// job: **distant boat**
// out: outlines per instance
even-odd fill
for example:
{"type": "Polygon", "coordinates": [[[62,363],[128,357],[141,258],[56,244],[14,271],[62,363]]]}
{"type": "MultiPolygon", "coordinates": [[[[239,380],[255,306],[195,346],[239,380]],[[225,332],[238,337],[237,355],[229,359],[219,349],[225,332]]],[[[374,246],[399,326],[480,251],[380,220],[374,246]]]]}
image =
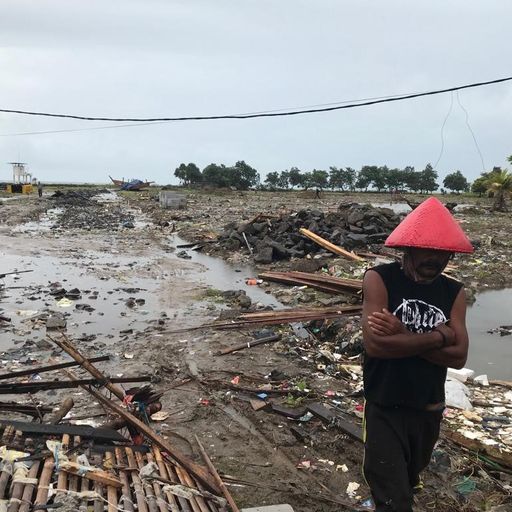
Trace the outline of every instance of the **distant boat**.
{"type": "Polygon", "coordinates": [[[138,191],[150,187],[151,184],[155,182],[149,181],[144,182],[138,179],[128,180],[123,180],[125,179],[120,180],[112,178],[109,174],[109,177],[115,186],[121,187],[121,190],[138,191]]]}

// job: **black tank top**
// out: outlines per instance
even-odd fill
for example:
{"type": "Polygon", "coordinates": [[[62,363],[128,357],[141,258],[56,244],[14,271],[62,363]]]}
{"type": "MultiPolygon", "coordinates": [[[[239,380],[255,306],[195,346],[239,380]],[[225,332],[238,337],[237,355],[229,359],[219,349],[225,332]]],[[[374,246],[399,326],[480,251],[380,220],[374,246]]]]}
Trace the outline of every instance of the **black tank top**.
{"type": "MultiPolygon", "coordinates": [[[[418,356],[393,359],[382,359],[365,356],[364,365],[364,392],[367,400],[383,406],[402,406],[422,409],[428,404],[443,402],[445,398],[444,390],[447,368],[429,362],[418,356]]],[[[438,324],[448,321],[453,304],[462,286],[460,282],[442,275],[429,284],[420,284],[406,277],[399,263],[392,263],[378,266],[371,269],[380,275],[388,292],[388,309],[403,322],[411,332],[420,333],[432,331],[438,324]]]]}

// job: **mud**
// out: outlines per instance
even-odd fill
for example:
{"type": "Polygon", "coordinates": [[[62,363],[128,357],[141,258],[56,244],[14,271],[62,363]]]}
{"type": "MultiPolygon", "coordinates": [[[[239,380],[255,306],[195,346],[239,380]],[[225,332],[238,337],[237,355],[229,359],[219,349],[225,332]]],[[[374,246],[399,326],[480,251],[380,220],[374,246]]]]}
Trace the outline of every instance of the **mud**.
{"type": "MultiPolygon", "coordinates": [[[[58,355],[51,343],[45,346],[46,328],[40,313],[58,312],[66,315],[67,333],[88,356],[110,353],[115,359],[100,366],[113,375],[152,373],[156,388],[166,390],[162,404],[169,418],[152,426],[199,462],[192,435],[197,434],[221,473],[238,480],[229,487],[240,507],[290,502],[297,512],[355,510],[370,496],[361,475],[362,445],[316,419],[299,422],[275,414],[252,410],[248,395],[228,389],[233,378],[238,377],[240,385],[253,388],[269,385],[272,370],[289,389],[308,390],[304,400],[291,392],[273,400],[290,408],[325,397],[359,422],[362,395],[353,391],[360,386],[360,377],[351,373],[334,377],[321,369],[314,343],[309,350],[286,326],[272,329],[283,333],[283,341],[222,356],[215,355],[221,349],[252,338],[252,332],[198,330],[183,332],[184,328],[196,327],[212,320],[229,307],[217,291],[243,289],[257,308],[295,302],[312,305],[332,298],[299,290],[288,291],[276,286],[249,286],[244,282],[264,267],[254,267],[244,252],[224,253],[224,260],[213,260],[202,252],[185,249],[192,259],[178,259],[176,246],[189,241],[214,239],[226,223],[249,220],[261,212],[277,214],[311,206],[324,211],[335,211],[341,195],[324,193],[320,201],[307,193],[242,193],[210,194],[191,192],[187,211],[163,211],[147,194],[136,194],[113,203],[97,201],[87,215],[96,215],[116,209],[133,217],[133,227],[125,227],[119,216],[104,224],[71,226],[60,223],[67,205],[56,207],[50,200],[24,199],[0,204],[1,272],[34,269],[33,273],[5,277],[5,290],[0,295],[0,313],[13,318],[12,324],[0,327],[1,372],[31,364],[40,364],[58,355]],[[83,296],[65,309],[48,292],[53,282],[68,290],[78,288],[83,296]],[[352,498],[346,493],[350,481],[361,485],[352,498]],[[91,305],[93,311],[76,309],[76,303],[91,305]],[[299,440],[290,427],[299,427],[303,435],[299,440]],[[32,315],[17,312],[38,311],[32,315]]],[[[474,511],[508,502],[510,494],[492,480],[477,476],[480,466],[444,440],[437,446],[437,458],[425,476],[426,491],[417,497],[417,510],[474,511]],[[476,489],[465,496],[459,483],[475,473],[476,489]]],[[[491,215],[479,208],[476,213],[457,214],[471,238],[480,241],[475,255],[458,262],[457,275],[476,290],[512,285],[509,237],[507,231],[510,215],[491,215]]],[[[75,391],[73,416],[102,413],[83,391],[75,391]]],[[[326,255],[320,264],[337,265],[347,274],[362,270],[326,255]]],[[[63,393],[42,392],[36,398],[47,404],[56,404],[63,393]]],[[[285,262],[285,268],[308,263],[316,266],[317,259],[285,262]]]]}

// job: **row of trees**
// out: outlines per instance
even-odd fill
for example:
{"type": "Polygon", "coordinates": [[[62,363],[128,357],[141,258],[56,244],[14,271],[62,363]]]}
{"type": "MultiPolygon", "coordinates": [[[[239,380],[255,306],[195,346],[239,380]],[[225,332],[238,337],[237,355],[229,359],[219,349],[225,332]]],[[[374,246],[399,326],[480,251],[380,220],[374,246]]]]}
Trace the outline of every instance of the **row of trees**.
{"type": "MultiPolygon", "coordinates": [[[[297,187],[306,189],[311,188],[329,188],[333,190],[349,191],[362,190],[366,191],[370,188],[380,192],[384,190],[395,190],[428,193],[438,190],[439,186],[436,181],[438,177],[437,173],[429,163],[422,171],[416,171],[413,167],[409,166],[403,169],[391,168],[384,166],[364,166],[358,171],[350,167],[344,168],[330,167],[330,171],[316,170],[309,172],[300,172],[296,167],[286,171],[268,173],[265,179],[265,184],[270,188],[284,189],[297,187]]],[[[460,171],[456,171],[445,178],[443,185],[450,190],[457,191],[464,191],[469,189],[469,183],[460,171]]]]}
{"type": "MultiPolygon", "coordinates": [[[[436,181],[439,175],[429,163],[422,171],[417,171],[411,166],[400,169],[383,166],[364,166],[358,171],[349,167],[344,168],[330,167],[329,171],[316,169],[304,172],[295,167],[281,172],[269,172],[266,176],[263,184],[264,188],[285,190],[292,188],[308,189],[313,188],[349,191],[374,189],[378,191],[389,190],[395,190],[428,193],[438,190],[439,186],[436,181]]],[[[258,172],[244,161],[238,161],[232,166],[218,165],[214,163],[208,165],[201,171],[194,163],[182,164],[175,170],[174,175],[186,186],[202,184],[218,187],[233,187],[243,190],[260,185],[260,177],[258,172]]],[[[469,190],[469,183],[459,170],[446,176],[443,182],[444,187],[453,191],[460,192],[469,190]]]]}
{"type": "MultiPolygon", "coordinates": [[[[295,167],[281,172],[269,172],[265,178],[262,188],[277,189],[310,188],[349,191],[366,191],[370,188],[379,191],[405,191],[425,193],[431,193],[439,189],[437,182],[438,174],[429,163],[423,170],[417,171],[411,166],[400,169],[383,166],[364,166],[358,171],[349,167],[344,168],[330,167],[330,171],[316,170],[304,172],[295,167]]],[[[243,191],[261,185],[259,172],[244,161],[238,161],[232,166],[218,165],[214,163],[208,165],[201,171],[194,163],[182,164],[175,170],[174,175],[186,186],[203,184],[215,187],[232,187],[243,191]]],[[[512,192],[512,174],[506,170],[495,166],[492,171],[483,173],[470,185],[465,176],[458,170],[447,175],[443,181],[444,189],[456,192],[470,191],[480,195],[491,193],[494,197],[494,209],[501,211],[507,210],[506,200],[512,192]]],[[[512,164],[512,155],[507,159],[512,164]]]]}
{"type": "Polygon", "coordinates": [[[183,163],[175,170],[174,175],[186,186],[203,184],[221,188],[228,187],[233,187],[240,190],[245,190],[257,186],[260,181],[259,173],[253,168],[243,161],[238,161],[232,166],[218,165],[214,163],[208,165],[202,171],[193,163],[185,164],[183,163]]]}

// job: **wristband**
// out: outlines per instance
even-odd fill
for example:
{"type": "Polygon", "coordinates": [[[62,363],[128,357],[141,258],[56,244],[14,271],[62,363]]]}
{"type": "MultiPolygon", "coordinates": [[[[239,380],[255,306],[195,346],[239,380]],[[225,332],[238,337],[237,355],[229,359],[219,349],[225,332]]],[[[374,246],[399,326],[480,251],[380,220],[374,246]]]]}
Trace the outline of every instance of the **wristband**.
{"type": "Polygon", "coordinates": [[[442,338],[442,344],[440,348],[444,348],[445,347],[447,343],[447,339],[445,335],[441,330],[437,329],[436,330],[437,332],[441,334],[442,338]]]}

